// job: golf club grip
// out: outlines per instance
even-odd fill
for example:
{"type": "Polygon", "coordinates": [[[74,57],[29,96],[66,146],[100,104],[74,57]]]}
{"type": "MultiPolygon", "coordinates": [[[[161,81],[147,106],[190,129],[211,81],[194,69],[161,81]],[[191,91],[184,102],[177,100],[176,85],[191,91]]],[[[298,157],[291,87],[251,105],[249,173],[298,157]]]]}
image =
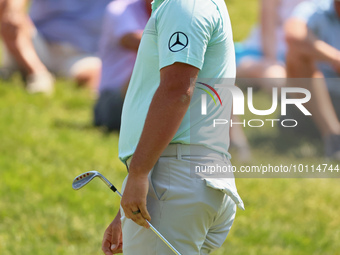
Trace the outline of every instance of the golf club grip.
{"type": "Polygon", "coordinates": [[[115,186],[113,185],[109,188],[114,192],[118,191],[117,190],[115,186]]]}

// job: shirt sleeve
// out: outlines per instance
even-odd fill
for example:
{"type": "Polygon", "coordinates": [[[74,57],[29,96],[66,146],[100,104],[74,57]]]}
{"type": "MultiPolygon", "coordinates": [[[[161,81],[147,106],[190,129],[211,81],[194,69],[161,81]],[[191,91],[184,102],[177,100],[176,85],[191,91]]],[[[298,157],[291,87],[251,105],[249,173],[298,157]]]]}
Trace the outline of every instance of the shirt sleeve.
{"type": "MultiPolygon", "coordinates": [[[[204,61],[204,56],[211,37],[214,30],[214,9],[208,5],[206,10],[203,5],[198,8],[184,1],[173,0],[168,2],[166,8],[162,8],[162,12],[158,13],[156,23],[156,28],[158,39],[159,65],[159,70],[174,63],[179,62],[191,65],[200,69],[202,69],[204,61]]],[[[187,1],[191,3],[195,1],[187,1]]]]}

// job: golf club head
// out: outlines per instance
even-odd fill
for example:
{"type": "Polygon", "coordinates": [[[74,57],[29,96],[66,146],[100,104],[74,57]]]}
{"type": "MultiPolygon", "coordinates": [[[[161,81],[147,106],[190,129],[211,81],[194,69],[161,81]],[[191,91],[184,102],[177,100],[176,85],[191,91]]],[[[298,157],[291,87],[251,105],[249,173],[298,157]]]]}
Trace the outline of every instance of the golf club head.
{"type": "Polygon", "coordinates": [[[73,180],[72,187],[73,189],[77,190],[83,187],[91,181],[91,180],[101,174],[98,173],[100,172],[94,171],[88,171],[90,172],[86,172],[78,176],[73,180]]]}

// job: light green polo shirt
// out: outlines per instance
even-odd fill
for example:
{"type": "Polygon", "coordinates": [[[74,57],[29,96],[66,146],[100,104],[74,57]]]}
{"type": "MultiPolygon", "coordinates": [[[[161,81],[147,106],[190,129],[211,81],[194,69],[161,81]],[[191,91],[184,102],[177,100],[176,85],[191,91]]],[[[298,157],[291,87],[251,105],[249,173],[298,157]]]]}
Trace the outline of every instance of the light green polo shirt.
{"type": "MultiPolygon", "coordinates": [[[[233,84],[236,73],[234,48],[231,25],[228,12],[223,0],[154,0],[153,5],[153,12],[145,28],[139,49],[135,65],[123,107],[119,144],[119,158],[124,161],[134,154],[142,132],[149,107],[155,92],[160,84],[160,69],[178,62],[189,64],[200,69],[198,81],[205,77],[204,83],[214,87],[217,79],[229,78],[229,83],[233,84]]],[[[231,106],[232,102],[231,95],[228,90],[215,88],[221,99],[221,103],[213,92],[204,85],[197,84],[189,109],[171,143],[192,144],[200,144],[222,153],[228,155],[229,139],[229,125],[221,125],[213,127],[213,119],[223,119],[230,120],[231,106]],[[207,114],[202,116],[202,94],[208,94],[207,101],[207,114]]]]}

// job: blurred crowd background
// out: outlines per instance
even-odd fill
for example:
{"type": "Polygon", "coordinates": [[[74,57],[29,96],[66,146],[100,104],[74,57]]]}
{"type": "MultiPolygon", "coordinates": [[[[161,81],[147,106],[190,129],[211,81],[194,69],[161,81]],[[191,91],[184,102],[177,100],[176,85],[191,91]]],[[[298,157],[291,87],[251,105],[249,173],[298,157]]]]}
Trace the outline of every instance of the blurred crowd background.
{"type": "MultiPolygon", "coordinates": [[[[144,28],[151,14],[151,0],[0,0],[1,41],[0,100],[0,254],[9,255],[18,253],[35,254],[101,254],[100,243],[104,229],[119,206],[119,200],[102,191],[101,184],[89,186],[87,191],[72,192],[71,187],[72,178],[82,172],[95,169],[107,176],[119,187],[126,173],[125,166],[118,161],[117,150],[122,106],[144,28]]],[[[233,24],[237,65],[237,85],[246,92],[248,87],[253,87],[256,92],[255,101],[264,109],[270,109],[273,89],[289,85],[309,89],[313,98],[304,106],[312,113],[312,117],[302,115],[296,107],[288,108],[286,118],[298,119],[299,126],[289,131],[277,128],[249,129],[238,125],[231,129],[232,164],[290,163],[307,165],[327,163],[334,168],[340,159],[340,0],[226,0],[233,24]],[[303,82],[288,82],[291,78],[303,82]]],[[[226,243],[216,254],[337,254],[340,249],[339,188],[338,179],[238,179],[238,188],[246,206],[246,212],[238,212],[237,219],[226,243]]],[[[233,116],[234,122],[242,122],[241,116],[233,116]]],[[[280,118],[277,111],[272,118],[280,118]]]]}
{"type": "MultiPolygon", "coordinates": [[[[106,127],[107,131],[119,130],[122,107],[144,28],[151,14],[151,0],[105,0],[91,1],[61,0],[57,2],[50,0],[2,0],[0,9],[2,44],[2,56],[1,79],[8,79],[17,71],[23,76],[24,86],[28,93],[44,93],[49,95],[53,93],[56,77],[72,78],[79,87],[89,87],[98,98],[93,108],[93,126],[106,127]]],[[[241,79],[249,79],[252,86],[265,91],[271,96],[273,88],[279,88],[287,85],[286,78],[307,78],[304,82],[299,83],[299,87],[307,88],[312,93],[312,98],[306,105],[313,117],[306,117],[296,108],[288,108],[288,119],[298,118],[300,122],[294,132],[321,138],[324,144],[324,153],[326,157],[340,160],[340,88],[339,81],[330,78],[340,78],[340,2],[336,0],[261,0],[260,5],[260,13],[258,23],[245,41],[235,43],[236,53],[238,86],[245,89],[250,85],[241,79]]],[[[231,131],[231,142],[238,152],[240,161],[251,161],[251,151],[241,125],[235,125],[231,131]]],[[[234,116],[234,121],[238,122],[240,117],[234,116]]]]}

